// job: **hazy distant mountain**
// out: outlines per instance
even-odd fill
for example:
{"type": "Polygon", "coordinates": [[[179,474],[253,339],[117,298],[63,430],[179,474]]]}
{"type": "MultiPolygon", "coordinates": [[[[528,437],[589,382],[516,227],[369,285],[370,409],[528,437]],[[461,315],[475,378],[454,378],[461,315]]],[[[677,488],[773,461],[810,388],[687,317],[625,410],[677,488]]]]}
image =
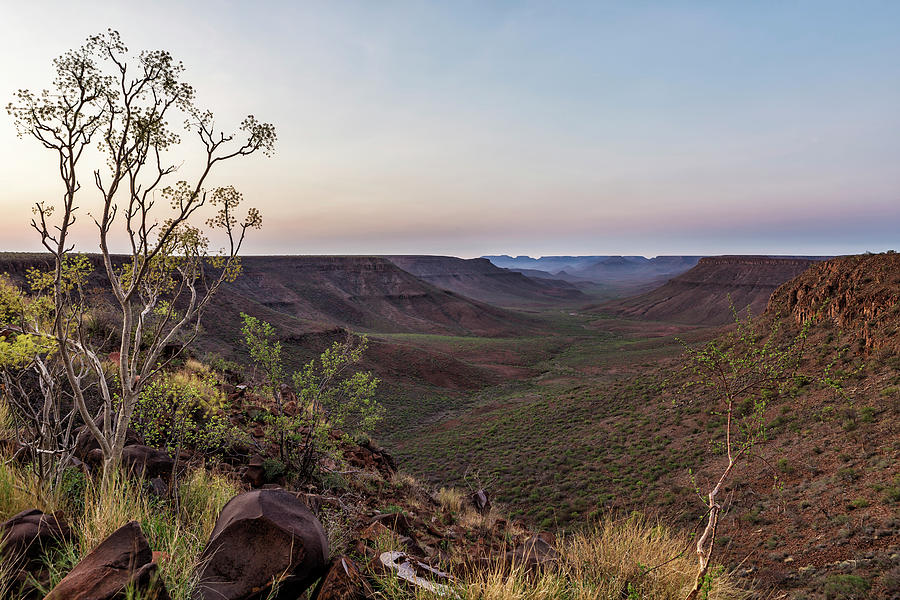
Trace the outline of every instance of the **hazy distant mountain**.
{"type": "Polygon", "coordinates": [[[503,255],[485,257],[497,266],[518,271],[530,276],[537,276],[531,271],[543,271],[551,274],[554,278],[575,283],[582,282],[590,282],[602,284],[619,284],[640,285],[644,283],[657,284],[688,270],[697,264],[700,256],[659,256],[649,259],[642,256],[554,256],[535,258],[524,256],[511,257],[503,255]]]}
{"type": "Polygon", "coordinates": [[[606,256],[545,256],[537,258],[522,255],[514,257],[506,255],[497,255],[495,256],[482,256],[498,267],[510,269],[531,269],[554,273],[564,270],[581,267],[610,257],[606,256]]]}
{"type": "Polygon", "coordinates": [[[553,279],[550,273],[534,270],[547,277],[533,278],[518,272],[498,267],[484,258],[470,259],[442,256],[393,255],[385,257],[399,267],[431,285],[480,301],[502,306],[549,305],[584,303],[590,298],[572,284],[565,281],[553,279]]]}

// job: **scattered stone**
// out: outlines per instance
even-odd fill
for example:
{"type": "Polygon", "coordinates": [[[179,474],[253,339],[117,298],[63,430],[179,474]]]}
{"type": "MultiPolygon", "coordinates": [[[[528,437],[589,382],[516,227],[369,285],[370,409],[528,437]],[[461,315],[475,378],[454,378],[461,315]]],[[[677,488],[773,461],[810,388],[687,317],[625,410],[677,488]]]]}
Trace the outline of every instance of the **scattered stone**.
{"type": "Polygon", "coordinates": [[[145,600],[169,600],[163,582],[157,576],[157,564],[152,561],[152,553],[137,521],[132,521],[114,532],[72,569],[47,596],[44,600],[121,600],[125,597],[126,588],[134,589],[145,600]]]}
{"type": "Polygon", "coordinates": [[[0,525],[0,557],[7,558],[16,557],[29,561],[39,558],[42,551],[71,538],[71,531],[61,513],[46,514],[39,510],[33,509],[18,513],[0,525]]]}
{"type": "Polygon", "coordinates": [[[328,541],[322,525],[296,496],[284,490],[257,490],[236,495],[223,508],[201,557],[198,591],[194,597],[203,600],[253,600],[269,597],[273,580],[278,580],[277,592],[270,600],[293,600],[301,594],[324,572],[328,556],[328,541]]]}
{"type": "MultiPolygon", "coordinates": [[[[75,438],[75,456],[86,463],[91,464],[95,461],[89,460],[89,454],[94,450],[100,451],[100,446],[86,425],[82,425],[74,430],[75,438]]],[[[131,429],[126,429],[126,436],[125,445],[140,445],[144,442],[137,433],[131,429]]],[[[96,424],[102,429],[102,420],[96,424]]],[[[100,455],[102,458],[102,451],[100,455]]]]}
{"type": "Polygon", "coordinates": [[[375,597],[372,588],[354,561],[348,557],[342,555],[333,560],[326,575],[321,579],[312,596],[312,600],[368,600],[375,597]]]}
{"type": "Polygon", "coordinates": [[[377,515],[370,520],[370,524],[378,522],[381,523],[398,534],[409,537],[413,535],[413,528],[410,519],[402,512],[386,513],[377,515]]]}

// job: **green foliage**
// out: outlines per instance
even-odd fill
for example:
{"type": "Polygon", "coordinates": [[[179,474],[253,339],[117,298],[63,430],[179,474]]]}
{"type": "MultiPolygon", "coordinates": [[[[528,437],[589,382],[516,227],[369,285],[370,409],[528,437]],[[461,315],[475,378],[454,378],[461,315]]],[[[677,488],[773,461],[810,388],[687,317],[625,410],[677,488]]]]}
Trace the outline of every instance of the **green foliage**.
{"type": "Polygon", "coordinates": [[[241,333],[255,367],[265,376],[265,382],[260,389],[261,393],[272,396],[276,393],[276,389],[284,379],[284,368],[282,362],[282,343],[278,341],[273,325],[241,312],[243,322],[241,333]]]}
{"type": "Polygon", "coordinates": [[[14,370],[26,368],[36,357],[53,353],[56,348],[56,340],[47,336],[29,332],[28,324],[46,321],[50,314],[47,303],[37,299],[27,297],[19,288],[12,283],[7,275],[1,275],[0,280],[0,330],[9,328],[16,332],[12,335],[0,336],[0,369],[10,369],[14,370]]]}
{"type": "Polygon", "coordinates": [[[260,392],[273,398],[277,409],[267,420],[268,437],[278,446],[281,460],[302,479],[311,477],[320,455],[326,455],[338,462],[343,461],[338,449],[340,442],[371,432],[384,411],[374,397],[379,381],[371,373],[354,370],[367,347],[367,338],[363,336],[349,338],[343,342],[335,342],[316,359],[309,362],[291,376],[290,381],[296,401],[295,411],[286,412],[282,388],[285,384],[285,371],[282,361],[282,347],[271,324],[242,313],[242,333],[255,367],[261,374],[260,392]]]}
{"type": "MultiPolygon", "coordinates": [[[[749,314],[743,320],[735,314],[735,328],[730,334],[711,341],[699,348],[685,347],[688,363],[685,370],[693,375],[680,391],[691,392],[698,388],[709,390],[715,398],[722,418],[717,427],[725,427],[726,440],[721,449],[730,456],[745,454],[755,444],[767,438],[766,412],[773,401],[785,396],[791,396],[795,390],[809,385],[809,378],[796,373],[807,336],[808,324],[794,337],[785,341],[776,318],[767,334],[761,333],[749,314]]],[[[788,420],[787,415],[782,415],[776,426],[788,420]]]]}
{"type": "Polygon", "coordinates": [[[285,464],[279,460],[270,458],[263,461],[263,468],[266,481],[275,481],[284,476],[287,472],[287,468],[285,464]]]}
{"type": "Polygon", "coordinates": [[[853,575],[844,574],[840,575],[832,575],[827,578],[823,589],[826,600],[862,600],[868,597],[868,591],[870,587],[870,583],[861,577],[853,575]]]}
{"type": "Polygon", "coordinates": [[[174,451],[181,447],[190,447],[200,452],[213,453],[230,446],[236,433],[225,415],[225,398],[221,391],[216,388],[217,380],[214,372],[199,363],[191,361],[185,369],[172,373],[162,374],[146,385],[142,391],[133,416],[132,425],[136,431],[142,435],[148,444],[174,451]]]}

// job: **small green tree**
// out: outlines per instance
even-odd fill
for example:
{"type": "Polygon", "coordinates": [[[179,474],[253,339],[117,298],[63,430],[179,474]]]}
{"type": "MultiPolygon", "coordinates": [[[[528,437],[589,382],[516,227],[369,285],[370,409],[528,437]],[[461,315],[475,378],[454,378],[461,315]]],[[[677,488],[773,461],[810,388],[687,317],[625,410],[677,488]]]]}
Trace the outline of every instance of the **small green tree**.
{"type": "Polygon", "coordinates": [[[285,411],[283,388],[286,384],[281,342],[277,341],[274,328],[268,323],[242,313],[243,324],[242,333],[252,359],[261,379],[258,390],[275,401],[276,411],[271,417],[269,428],[282,460],[303,481],[312,476],[321,456],[328,456],[338,462],[342,461],[337,448],[341,442],[372,431],[381,417],[383,409],[374,397],[379,381],[369,372],[355,370],[367,347],[367,337],[349,335],[346,340],[334,343],[319,356],[292,374],[289,386],[297,400],[296,410],[289,414],[285,411]]]}
{"type": "Polygon", "coordinates": [[[706,508],[706,525],[696,541],[698,569],[695,585],[685,600],[695,600],[709,588],[711,579],[710,562],[714,553],[722,505],[719,497],[738,464],[756,456],[753,449],[767,437],[766,414],[771,402],[779,397],[787,385],[794,381],[803,353],[809,325],[805,323],[797,335],[787,336],[782,332],[777,317],[767,332],[762,333],[749,312],[744,320],[735,313],[735,327],[726,335],[711,341],[699,348],[686,347],[687,367],[692,379],[683,387],[686,392],[701,387],[710,392],[718,408],[717,414],[724,416],[724,440],[713,448],[728,459],[725,466],[704,491],[697,487],[706,508]]]}

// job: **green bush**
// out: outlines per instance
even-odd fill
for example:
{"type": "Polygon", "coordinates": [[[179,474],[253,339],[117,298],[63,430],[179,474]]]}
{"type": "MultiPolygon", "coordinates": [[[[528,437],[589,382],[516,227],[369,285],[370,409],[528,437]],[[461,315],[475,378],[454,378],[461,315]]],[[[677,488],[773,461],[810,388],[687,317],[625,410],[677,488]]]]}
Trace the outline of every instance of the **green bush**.
{"type": "Polygon", "coordinates": [[[832,575],[827,578],[823,589],[826,600],[862,600],[868,597],[868,591],[870,587],[870,583],[861,577],[853,575],[832,575]]]}
{"type": "Polygon", "coordinates": [[[235,431],[226,417],[224,395],[217,388],[217,378],[209,368],[195,361],[189,361],[184,368],[176,372],[163,374],[146,386],[140,396],[132,421],[133,428],[142,435],[148,445],[165,448],[172,453],[185,446],[203,453],[214,453],[222,450],[233,444],[235,431]]]}

